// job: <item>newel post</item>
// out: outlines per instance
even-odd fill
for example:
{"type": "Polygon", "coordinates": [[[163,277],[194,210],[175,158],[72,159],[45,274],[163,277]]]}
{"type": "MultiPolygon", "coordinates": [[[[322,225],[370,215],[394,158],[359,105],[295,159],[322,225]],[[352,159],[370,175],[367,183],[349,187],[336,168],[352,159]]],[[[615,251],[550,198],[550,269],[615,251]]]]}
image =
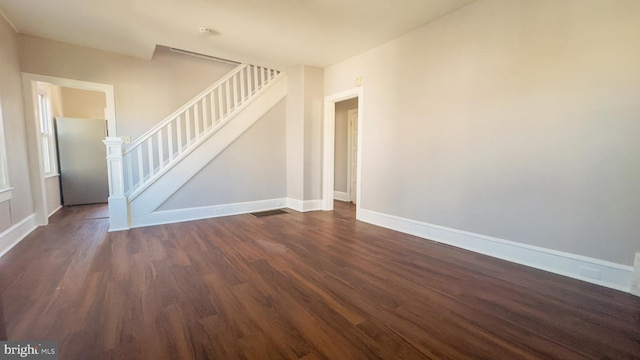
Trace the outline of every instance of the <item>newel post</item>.
{"type": "Polygon", "coordinates": [[[109,189],[109,195],[108,202],[110,226],[108,231],[116,231],[129,229],[129,209],[124,187],[123,154],[123,140],[119,137],[107,137],[103,142],[106,146],[106,156],[108,167],[109,189]]]}

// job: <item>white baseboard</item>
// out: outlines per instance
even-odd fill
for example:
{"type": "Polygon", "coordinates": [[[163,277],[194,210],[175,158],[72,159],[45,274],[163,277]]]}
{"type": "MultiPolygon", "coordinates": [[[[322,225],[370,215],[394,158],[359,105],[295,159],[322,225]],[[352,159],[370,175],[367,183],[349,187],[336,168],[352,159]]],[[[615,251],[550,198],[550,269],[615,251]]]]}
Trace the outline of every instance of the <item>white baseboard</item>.
{"type": "Polygon", "coordinates": [[[21,221],[15,224],[11,227],[0,234],[0,258],[38,227],[35,214],[32,214],[27,217],[21,221]]]}
{"type": "Polygon", "coordinates": [[[53,215],[62,208],[62,205],[60,205],[48,214],[48,217],[51,217],[53,215]]]}
{"type": "Polygon", "coordinates": [[[273,199],[246,202],[225,204],[201,207],[171,210],[156,211],[144,216],[132,219],[132,228],[165,224],[189,221],[234,215],[243,214],[259,211],[271,210],[286,207],[287,201],[286,197],[273,199]]]}
{"type": "Polygon", "coordinates": [[[632,284],[630,292],[634,295],[639,296],[640,296],[640,252],[636,252],[635,254],[634,261],[634,270],[632,284]]]}
{"type": "Polygon", "coordinates": [[[631,292],[633,267],[583,256],[515,242],[417,221],[363,209],[358,212],[358,220],[394,230],[494,257],[558,274],[618,290],[627,292],[631,292]]]}
{"type": "Polygon", "coordinates": [[[312,200],[304,200],[304,201],[296,199],[291,198],[287,198],[286,201],[287,207],[300,212],[317,211],[322,209],[322,199],[312,200]]]}
{"type": "Polygon", "coordinates": [[[337,200],[341,201],[348,202],[350,201],[349,196],[349,194],[345,192],[335,191],[334,192],[334,199],[337,200]]]}

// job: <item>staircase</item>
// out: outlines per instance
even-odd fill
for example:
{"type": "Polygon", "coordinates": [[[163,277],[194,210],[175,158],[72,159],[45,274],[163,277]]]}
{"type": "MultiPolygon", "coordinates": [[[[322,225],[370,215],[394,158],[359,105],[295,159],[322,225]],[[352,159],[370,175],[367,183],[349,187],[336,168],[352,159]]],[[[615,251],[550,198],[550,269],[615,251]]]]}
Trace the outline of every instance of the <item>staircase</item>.
{"type": "Polygon", "coordinates": [[[283,98],[287,91],[286,75],[280,71],[253,65],[241,64],[166,118],[129,145],[124,148],[120,138],[106,138],[110,188],[109,207],[111,231],[154,224],[153,212],[165,201],[283,98]]]}

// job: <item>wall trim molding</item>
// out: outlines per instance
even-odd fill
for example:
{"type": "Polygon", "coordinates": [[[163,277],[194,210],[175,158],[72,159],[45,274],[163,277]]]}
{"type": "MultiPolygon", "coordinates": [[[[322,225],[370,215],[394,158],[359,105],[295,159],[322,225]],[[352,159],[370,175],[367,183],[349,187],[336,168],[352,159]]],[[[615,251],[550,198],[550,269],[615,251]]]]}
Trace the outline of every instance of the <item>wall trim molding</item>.
{"type": "Polygon", "coordinates": [[[50,217],[60,210],[60,209],[64,206],[60,205],[59,206],[49,213],[48,217],[50,217]]]}
{"type": "Polygon", "coordinates": [[[26,217],[26,218],[15,224],[0,234],[0,257],[4,256],[4,255],[38,227],[36,219],[36,214],[32,212],[32,214],[26,217]]]}
{"type": "Polygon", "coordinates": [[[347,202],[349,202],[349,195],[347,192],[335,191],[334,192],[334,199],[337,200],[347,202]]]}
{"type": "Polygon", "coordinates": [[[358,220],[379,226],[482,254],[565,276],[625,292],[631,292],[633,267],[593,258],[525,244],[484,235],[427,223],[364,209],[360,209],[358,220]],[[599,278],[587,276],[590,275],[598,275],[599,278]]]}
{"type": "Polygon", "coordinates": [[[300,212],[315,211],[322,210],[322,199],[310,200],[301,200],[290,198],[286,198],[286,205],[287,207],[300,212]]]}
{"type": "Polygon", "coordinates": [[[190,221],[249,213],[259,211],[263,211],[284,208],[287,202],[287,198],[270,199],[246,202],[232,203],[190,208],[156,211],[149,214],[139,217],[132,218],[132,228],[157,225],[190,221]]]}
{"type": "Polygon", "coordinates": [[[12,192],[14,188],[12,187],[6,187],[8,188],[0,189],[0,203],[7,201],[12,199],[12,192]]]}

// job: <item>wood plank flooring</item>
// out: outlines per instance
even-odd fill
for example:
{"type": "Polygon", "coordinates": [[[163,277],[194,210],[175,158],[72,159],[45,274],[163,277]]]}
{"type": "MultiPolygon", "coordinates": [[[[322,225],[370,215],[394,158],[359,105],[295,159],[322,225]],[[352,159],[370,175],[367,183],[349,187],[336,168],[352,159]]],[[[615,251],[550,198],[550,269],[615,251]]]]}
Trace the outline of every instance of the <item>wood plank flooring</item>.
{"type": "Polygon", "coordinates": [[[288,213],[261,218],[244,215],[107,233],[108,223],[96,207],[63,208],[46,227],[40,227],[0,260],[0,285],[7,333],[10,340],[51,340],[60,342],[60,359],[536,359],[640,359],[640,298],[623,293],[540,271],[355,221],[353,205],[337,202],[335,212],[288,213]]]}

